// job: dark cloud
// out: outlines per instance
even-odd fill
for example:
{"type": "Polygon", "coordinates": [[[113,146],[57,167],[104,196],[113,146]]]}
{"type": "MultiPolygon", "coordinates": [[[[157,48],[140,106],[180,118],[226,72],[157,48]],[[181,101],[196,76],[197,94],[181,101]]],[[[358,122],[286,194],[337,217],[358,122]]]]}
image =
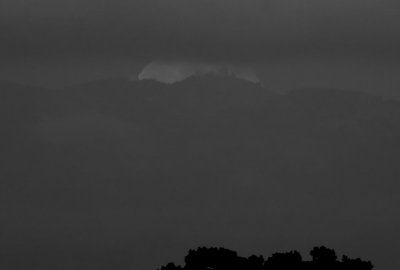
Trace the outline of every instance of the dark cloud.
{"type": "Polygon", "coordinates": [[[0,30],[2,37],[0,44],[0,79],[9,79],[51,87],[111,76],[132,76],[148,63],[155,60],[188,60],[239,62],[259,69],[261,78],[267,86],[276,89],[288,89],[311,86],[344,88],[398,96],[398,82],[400,35],[400,4],[394,0],[356,0],[352,1],[308,0],[304,1],[290,0],[119,0],[112,1],[76,0],[39,0],[35,1],[3,0],[0,4],[0,30]]]}
{"type": "Polygon", "coordinates": [[[207,58],[223,58],[234,61],[258,61],[279,55],[283,56],[300,55],[316,55],[347,54],[396,56],[400,40],[397,34],[400,27],[399,4],[394,0],[342,1],[296,1],[292,0],[276,1],[249,0],[245,1],[178,0],[172,1],[151,0],[83,1],[13,1],[8,0],[1,3],[1,27],[3,35],[2,54],[9,57],[32,56],[113,55],[129,56],[135,58],[182,57],[207,58]]]}

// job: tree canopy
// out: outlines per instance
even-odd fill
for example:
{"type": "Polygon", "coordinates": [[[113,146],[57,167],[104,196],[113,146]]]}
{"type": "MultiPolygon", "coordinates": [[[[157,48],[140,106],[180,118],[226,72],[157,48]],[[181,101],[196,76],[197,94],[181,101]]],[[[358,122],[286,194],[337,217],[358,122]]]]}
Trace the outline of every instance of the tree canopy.
{"type": "Polygon", "coordinates": [[[299,270],[371,270],[374,265],[369,261],[364,261],[359,258],[352,259],[345,255],[339,261],[335,250],[323,246],[319,247],[314,247],[310,252],[312,259],[311,261],[304,261],[301,255],[298,251],[293,251],[273,254],[265,260],[263,256],[252,255],[246,258],[237,255],[237,252],[228,249],[212,247],[210,248],[204,247],[200,247],[195,250],[190,249],[186,256],[184,266],[175,265],[175,263],[169,263],[157,270],[231,270],[235,269],[242,270],[284,270],[288,269],[299,270]]]}

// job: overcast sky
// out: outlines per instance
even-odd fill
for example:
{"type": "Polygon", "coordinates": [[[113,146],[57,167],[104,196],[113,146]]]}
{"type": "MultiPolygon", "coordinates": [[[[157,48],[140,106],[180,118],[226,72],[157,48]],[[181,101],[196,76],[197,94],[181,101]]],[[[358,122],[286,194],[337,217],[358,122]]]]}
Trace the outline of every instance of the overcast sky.
{"type": "Polygon", "coordinates": [[[2,34],[0,48],[2,79],[16,79],[51,85],[70,83],[72,78],[89,79],[108,76],[125,75],[136,72],[147,63],[154,60],[177,59],[199,59],[209,61],[247,62],[259,67],[266,83],[276,88],[314,86],[351,88],[372,90],[378,87],[386,89],[380,91],[393,93],[400,83],[396,76],[399,72],[400,22],[400,3],[395,0],[302,0],[137,0],[117,0],[113,1],[95,0],[1,0],[0,5],[0,29],[2,34]],[[288,80],[294,83],[287,85],[282,82],[288,80]],[[278,78],[281,83],[270,80],[278,78]],[[348,72],[354,75],[349,79],[348,72]],[[52,76],[43,76],[47,72],[52,76]]]}
{"type": "Polygon", "coordinates": [[[152,58],[157,56],[172,57],[176,56],[193,57],[225,58],[234,61],[258,61],[267,59],[272,56],[288,57],[306,54],[339,55],[350,55],[397,56],[400,38],[398,34],[400,29],[399,2],[392,0],[373,0],[335,1],[307,0],[303,1],[287,0],[143,0],[118,0],[114,1],[74,0],[70,1],[58,0],[2,0],[1,5],[1,22],[3,37],[2,47],[4,52],[12,59],[22,55],[37,56],[71,56],[93,54],[120,55],[131,55],[138,58],[152,58]]]}

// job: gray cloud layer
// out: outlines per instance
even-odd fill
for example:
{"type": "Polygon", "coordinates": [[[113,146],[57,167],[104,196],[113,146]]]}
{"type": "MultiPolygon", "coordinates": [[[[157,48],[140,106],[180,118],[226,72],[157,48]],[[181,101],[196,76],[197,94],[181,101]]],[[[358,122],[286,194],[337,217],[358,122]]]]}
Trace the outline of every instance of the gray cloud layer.
{"type": "Polygon", "coordinates": [[[20,57],[42,57],[92,55],[121,55],[138,59],[165,57],[222,58],[233,61],[262,60],[281,55],[291,56],[296,55],[372,55],[393,57],[398,56],[400,21],[400,4],[393,0],[339,1],[317,0],[296,1],[292,0],[232,0],[228,1],[222,0],[117,0],[113,1],[97,0],[52,1],[48,0],[25,1],[19,0],[3,0],[0,5],[0,26],[2,34],[1,55],[12,59],[20,57]]]}

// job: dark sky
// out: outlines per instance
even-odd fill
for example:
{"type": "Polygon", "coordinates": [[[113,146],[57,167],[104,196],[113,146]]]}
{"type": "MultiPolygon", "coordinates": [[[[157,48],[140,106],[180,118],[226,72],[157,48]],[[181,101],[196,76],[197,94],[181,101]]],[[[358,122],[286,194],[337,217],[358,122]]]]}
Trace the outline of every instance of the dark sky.
{"type": "Polygon", "coordinates": [[[160,59],[197,59],[214,61],[247,62],[258,68],[267,85],[279,89],[313,86],[330,87],[380,92],[395,95],[399,84],[399,52],[400,4],[394,0],[339,1],[251,0],[246,1],[202,0],[127,0],[105,1],[80,0],[64,1],[39,0],[35,1],[3,0],[0,4],[0,27],[2,35],[0,48],[2,79],[13,79],[45,85],[63,85],[76,81],[111,76],[132,74],[149,61],[160,59]],[[44,73],[52,74],[45,78],[44,73]]]}
{"type": "Polygon", "coordinates": [[[397,34],[400,27],[398,15],[400,4],[395,0],[339,1],[296,1],[292,0],[276,1],[265,1],[255,0],[245,1],[177,0],[173,1],[155,0],[79,1],[7,1],[2,1],[1,11],[3,40],[2,48],[11,59],[26,56],[69,56],[93,54],[132,56],[136,58],[171,57],[175,56],[221,58],[233,61],[256,61],[267,60],[273,57],[290,57],[304,55],[376,56],[383,57],[397,57],[400,40],[397,34]]]}

